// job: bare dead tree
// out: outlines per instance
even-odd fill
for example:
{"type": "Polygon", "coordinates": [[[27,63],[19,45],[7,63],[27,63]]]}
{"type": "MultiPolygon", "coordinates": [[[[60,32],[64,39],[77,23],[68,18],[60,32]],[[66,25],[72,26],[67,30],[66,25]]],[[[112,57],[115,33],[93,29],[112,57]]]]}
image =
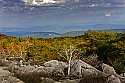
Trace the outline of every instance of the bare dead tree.
{"type": "Polygon", "coordinates": [[[69,49],[67,45],[66,44],[63,52],[65,55],[65,56],[60,53],[58,53],[59,55],[65,59],[68,63],[68,76],[70,77],[71,66],[71,62],[73,55],[73,53],[78,49],[74,48],[76,47],[70,44],[69,47],[69,49]]]}

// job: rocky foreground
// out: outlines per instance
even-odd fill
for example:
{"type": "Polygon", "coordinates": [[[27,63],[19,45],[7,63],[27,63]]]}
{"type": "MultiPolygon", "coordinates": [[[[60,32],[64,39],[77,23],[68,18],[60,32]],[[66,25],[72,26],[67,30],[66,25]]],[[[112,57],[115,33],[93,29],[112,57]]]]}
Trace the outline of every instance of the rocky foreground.
{"type": "Polygon", "coordinates": [[[27,66],[22,64],[20,65],[16,64],[18,63],[12,62],[9,66],[5,67],[0,67],[0,83],[125,83],[125,77],[121,75],[119,75],[115,72],[114,68],[109,66],[109,65],[103,63],[101,66],[101,69],[103,70],[98,70],[90,65],[80,60],[75,60],[71,61],[71,67],[70,76],[68,76],[68,64],[64,62],[55,60],[52,60],[47,62],[42,66],[33,65],[35,66],[27,66]]]}

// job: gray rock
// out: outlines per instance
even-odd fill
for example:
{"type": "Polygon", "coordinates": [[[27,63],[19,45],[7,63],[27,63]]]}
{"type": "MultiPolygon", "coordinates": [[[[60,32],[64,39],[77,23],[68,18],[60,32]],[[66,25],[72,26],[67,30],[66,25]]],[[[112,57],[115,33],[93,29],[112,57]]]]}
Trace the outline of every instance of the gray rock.
{"type": "Polygon", "coordinates": [[[117,76],[117,74],[114,69],[114,68],[108,65],[103,63],[102,66],[103,72],[107,74],[117,76]]]}
{"type": "Polygon", "coordinates": [[[120,78],[121,83],[125,83],[125,76],[124,78],[120,78]]]}
{"type": "Polygon", "coordinates": [[[33,66],[26,66],[24,67],[19,67],[18,70],[19,72],[23,72],[28,73],[33,71],[34,69],[35,71],[35,67],[33,66]]]}
{"type": "Polygon", "coordinates": [[[62,83],[57,81],[56,81],[53,83],[62,83]]]}
{"type": "Polygon", "coordinates": [[[53,67],[45,67],[41,66],[37,68],[36,68],[33,72],[41,76],[42,77],[48,77],[52,76],[52,73],[54,69],[53,67]]]}
{"type": "Polygon", "coordinates": [[[8,67],[0,67],[0,69],[7,70],[8,70],[8,67]]]}
{"type": "Polygon", "coordinates": [[[121,73],[123,74],[120,74],[120,76],[125,77],[125,73],[121,73]]]}
{"type": "Polygon", "coordinates": [[[117,77],[113,75],[112,75],[108,77],[108,83],[121,83],[120,79],[117,77]]]}
{"type": "Polygon", "coordinates": [[[64,77],[65,75],[63,69],[61,67],[58,67],[54,68],[54,69],[52,73],[52,76],[57,77],[64,77]]]}
{"type": "Polygon", "coordinates": [[[82,68],[82,74],[81,72],[83,78],[84,77],[88,77],[91,76],[89,77],[96,76],[96,78],[99,74],[99,72],[93,69],[88,69],[82,68]]]}
{"type": "Polygon", "coordinates": [[[13,62],[8,66],[8,70],[12,72],[13,72],[19,68],[18,64],[15,62],[13,62]]]}
{"type": "Polygon", "coordinates": [[[114,68],[108,65],[103,63],[102,66],[103,72],[111,76],[108,77],[108,79],[109,83],[121,83],[122,79],[123,79],[125,78],[119,75],[115,72],[114,68]]]}
{"type": "Polygon", "coordinates": [[[59,61],[57,60],[50,60],[52,61],[45,62],[44,65],[46,67],[54,67],[59,65],[59,61]]]}
{"type": "MultiPolygon", "coordinates": [[[[68,67],[68,65],[66,63],[55,60],[50,60],[52,61],[49,61],[45,63],[44,62],[44,66],[37,67],[33,66],[21,66],[21,67],[14,63],[9,66],[9,70],[22,79],[23,81],[28,82],[29,82],[29,81],[33,83],[37,82],[46,83],[54,83],[54,81],[58,76],[59,80],[66,75],[64,71],[66,67],[67,69],[68,67]],[[26,78],[28,79],[25,79],[26,78]]],[[[75,60],[71,61],[71,73],[70,71],[71,78],[81,78],[79,79],[85,78],[82,80],[85,80],[87,76],[90,80],[91,76],[94,80],[96,77],[101,78],[101,77],[105,79],[106,76],[108,80],[108,81],[112,83],[121,83],[119,78],[113,67],[111,67],[108,65],[104,64],[102,65],[103,67],[103,72],[100,71],[88,64],[80,60],[75,60]],[[100,76],[100,77],[97,76],[101,75],[100,76]],[[110,77],[107,77],[108,76],[110,77]]],[[[0,69],[0,82],[4,81],[2,82],[4,83],[5,80],[12,83],[24,83],[22,82],[18,79],[13,77],[12,75],[11,77],[11,73],[5,70],[0,69]],[[8,78],[3,77],[1,76],[5,76],[8,78]]],[[[61,83],[78,83],[78,80],[72,80],[66,79],[68,80],[63,80],[62,82],[58,81],[61,83]]]]}
{"type": "Polygon", "coordinates": [[[54,80],[50,78],[47,78],[41,77],[41,83],[54,83],[54,80]]]}
{"type": "Polygon", "coordinates": [[[60,83],[79,83],[79,81],[77,80],[73,80],[67,79],[62,82],[60,83]]]}
{"type": "Polygon", "coordinates": [[[0,77],[10,76],[11,74],[9,71],[0,69],[0,77]]]}
{"type": "Polygon", "coordinates": [[[13,71],[14,74],[22,79],[23,78],[24,80],[26,76],[28,80],[30,78],[32,77],[33,79],[32,71],[36,70],[35,69],[35,67],[31,66],[27,66],[23,67],[19,67],[13,71]],[[30,75],[31,75],[31,76],[30,77],[30,75]]]}
{"type": "Polygon", "coordinates": [[[98,75],[99,71],[95,68],[88,64],[80,60],[75,60],[71,62],[71,76],[78,77],[76,78],[87,76],[92,76],[95,75],[93,76],[98,75]]]}
{"type": "Polygon", "coordinates": [[[0,69],[0,83],[24,83],[24,82],[15,77],[13,77],[11,73],[9,71],[0,69]]]}
{"type": "Polygon", "coordinates": [[[10,76],[6,79],[7,83],[24,83],[24,82],[17,78],[12,76],[10,76]]]}
{"type": "Polygon", "coordinates": [[[67,66],[69,65],[64,62],[60,61],[59,63],[59,67],[65,68],[69,67],[67,66]]]}
{"type": "Polygon", "coordinates": [[[40,68],[45,71],[47,70],[46,74],[47,73],[49,74],[56,77],[61,76],[61,77],[65,75],[64,73],[64,69],[68,67],[67,64],[61,61],[53,60],[46,62],[44,64],[45,67],[40,68]],[[48,71],[49,70],[51,71],[48,71]],[[49,73],[49,72],[50,72],[51,73],[49,73]]]}

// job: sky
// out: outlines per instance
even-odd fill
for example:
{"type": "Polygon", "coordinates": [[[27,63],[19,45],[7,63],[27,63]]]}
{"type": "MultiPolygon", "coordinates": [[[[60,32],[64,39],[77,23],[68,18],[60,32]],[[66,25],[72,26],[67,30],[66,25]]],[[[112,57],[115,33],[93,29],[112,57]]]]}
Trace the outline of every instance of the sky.
{"type": "MultiPolygon", "coordinates": [[[[24,28],[28,28],[32,27],[41,26],[41,30],[42,30],[42,26],[49,26],[48,30],[46,29],[45,31],[56,31],[61,32],[62,28],[66,28],[68,26],[82,26],[86,25],[103,24],[115,24],[124,25],[125,23],[125,0],[86,0],[86,3],[85,0],[77,0],[80,2],[76,2],[72,0],[66,0],[68,1],[64,3],[54,4],[46,4],[38,6],[39,5],[34,5],[23,3],[22,1],[16,0],[0,0],[0,29],[2,29],[4,27],[24,28]]],[[[77,27],[75,28],[72,29],[74,30],[81,30],[77,27]]],[[[70,30],[72,30],[71,28],[70,30]]]]}

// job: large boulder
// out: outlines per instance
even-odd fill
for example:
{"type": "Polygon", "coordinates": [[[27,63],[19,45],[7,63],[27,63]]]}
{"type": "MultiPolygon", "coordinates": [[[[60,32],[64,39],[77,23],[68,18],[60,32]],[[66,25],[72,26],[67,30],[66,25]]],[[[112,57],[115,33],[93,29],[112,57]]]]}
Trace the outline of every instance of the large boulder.
{"type": "Polygon", "coordinates": [[[54,68],[54,69],[52,73],[52,76],[57,77],[64,77],[65,75],[64,70],[62,68],[58,67],[54,68]]]}
{"type": "Polygon", "coordinates": [[[4,80],[6,80],[6,82],[4,83],[24,83],[24,82],[17,78],[12,76],[10,76],[4,80]]]}
{"type": "Polygon", "coordinates": [[[18,63],[17,62],[13,62],[8,66],[8,70],[11,72],[13,72],[19,68],[18,63]]]}
{"type": "Polygon", "coordinates": [[[0,77],[4,77],[12,75],[9,71],[0,69],[0,77]]]}
{"type": "Polygon", "coordinates": [[[81,72],[83,78],[84,77],[90,77],[95,76],[96,78],[99,74],[100,73],[96,70],[92,69],[87,69],[83,68],[81,69],[82,73],[81,72]]]}
{"type": "Polygon", "coordinates": [[[74,80],[67,79],[65,80],[64,80],[60,83],[79,83],[79,80],[74,80]]]}
{"type": "Polygon", "coordinates": [[[103,72],[107,74],[117,76],[117,74],[114,69],[114,68],[108,65],[103,63],[102,66],[103,72]]]}
{"type": "Polygon", "coordinates": [[[45,62],[44,65],[46,67],[54,67],[59,65],[59,61],[57,60],[50,60],[52,61],[45,62]]]}
{"type": "Polygon", "coordinates": [[[13,71],[14,75],[18,77],[23,80],[24,79],[27,77],[27,79],[30,79],[32,77],[33,79],[33,75],[29,74],[34,70],[35,70],[35,67],[31,66],[26,66],[24,67],[15,67],[17,68],[13,71]],[[30,75],[31,75],[31,76],[30,77],[30,75]]]}
{"type": "Polygon", "coordinates": [[[52,73],[54,69],[53,67],[47,67],[41,66],[37,68],[32,72],[36,74],[37,74],[42,77],[51,77],[52,75],[52,73]]]}
{"type": "Polygon", "coordinates": [[[36,74],[32,72],[37,68],[33,66],[19,66],[17,63],[16,65],[14,61],[13,64],[12,62],[8,68],[10,72],[14,73],[15,76],[27,83],[32,83],[36,82],[34,81],[36,78],[36,74]]]}
{"type": "Polygon", "coordinates": [[[68,67],[68,64],[62,61],[54,60],[50,60],[52,61],[45,62],[44,65],[46,67],[58,67],[56,66],[64,68],[68,67]]]}
{"type": "Polygon", "coordinates": [[[5,82],[5,78],[6,78],[12,74],[8,71],[0,69],[0,83],[4,83],[5,82]]]}
{"type": "MultiPolygon", "coordinates": [[[[51,71],[47,71],[46,74],[47,72],[48,74],[53,76],[54,77],[61,77],[65,76],[66,73],[65,70],[68,66],[65,62],[60,61],[56,60],[50,60],[52,61],[45,62],[44,65],[46,67],[41,67],[41,71],[43,71],[44,70],[43,74],[44,73],[45,73],[45,70],[49,70],[47,69],[50,68],[51,68],[51,71]],[[49,73],[49,72],[50,72],[51,73],[49,73]]],[[[44,76],[45,76],[46,75],[44,75],[44,76]]]]}
{"type": "Polygon", "coordinates": [[[49,78],[47,78],[41,77],[40,80],[41,78],[41,82],[39,83],[55,83],[53,79],[49,78]]]}
{"type": "Polygon", "coordinates": [[[38,67],[32,66],[20,66],[16,63],[15,62],[11,63],[8,69],[9,69],[9,71],[13,72],[15,76],[16,76],[25,82],[30,83],[34,83],[39,82],[42,80],[39,78],[43,77],[54,78],[58,77],[60,78],[65,76],[64,70],[65,70],[66,67],[67,69],[67,64],[63,62],[55,60],[51,60],[53,61],[49,61],[45,63],[44,62],[44,66],[38,66],[40,67],[36,66],[38,67]],[[26,78],[28,79],[25,79],[26,78]]]}
{"type": "Polygon", "coordinates": [[[47,67],[41,66],[37,68],[31,73],[33,73],[37,74],[42,77],[52,77],[50,76],[55,77],[63,77],[65,75],[63,69],[59,67],[47,67]]]}
{"type": "Polygon", "coordinates": [[[125,73],[121,73],[120,76],[125,77],[125,73]]]}
{"type": "Polygon", "coordinates": [[[26,66],[24,67],[18,67],[18,69],[16,69],[17,71],[27,73],[31,72],[36,68],[33,66],[26,66]]]}
{"type": "Polygon", "coordinates": [[[88,64],[80,60],[73,60],[71,63],[71,74],[70,72],[71,76],[79,78],[80,77],[93,76],[94,76],[98,75],[99,71],[95,68],[88,64]]]}
{"type": "Polygon", "coordinates": [[[1,69],[0,70],[0,83],[24,83],[24,82],[17,78],[12,76],[13,74],[12,75],[9,71],[1,69]]]}
{"type": "Polygon", "coordinates": [[[113,75],[112,75],[108,77],[108,83],[121,83],[120,79],[117,77],[113,75]]]}
{"type": "Polygon", "coordinates": [[[68,66],[69,65],[65,62],[59,61],[59,65],[58,66],[62,68],[67,68],[68,66]]]}
{"type": "Polygon", "coordinates": [[[108,76],[109,74],[108,79],[109,83],[119,83],[124,82],[125,78],[124,77],[119,75],[115,72],[114,68],[108,65],[103,63],[102,66],[103,72],[107,74],[108,76]]]}

